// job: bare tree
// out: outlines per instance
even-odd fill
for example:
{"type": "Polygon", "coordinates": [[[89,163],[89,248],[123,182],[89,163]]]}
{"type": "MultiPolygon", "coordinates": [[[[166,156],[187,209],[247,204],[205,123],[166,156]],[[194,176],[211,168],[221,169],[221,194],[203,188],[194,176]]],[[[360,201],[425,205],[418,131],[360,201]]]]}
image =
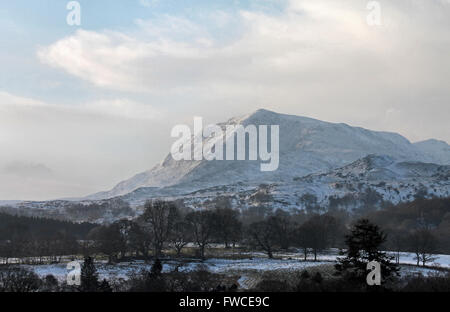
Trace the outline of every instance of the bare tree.
{"type": "Polygon", "coordinates": [[[437,239],[429,229],[422,228],[414,231],[409,237],[410,246],[412,250],[415,254],[415,258],[418,267],[422,261],[422,266],[426,266],[426,263],[430,262],[436,259],[434,255],[437,249],[438,243],[437,239]]]}
{"type": "Polygon", "coordinates": [[[116,223],[108,226],[100,226],[93,229],[89,235],[89,238],[95,241],[95,249],[99,252],[106,254],[110,263],[116,262],[120,253],[126,248],[126,241],[122,235],[119,224],[116,223]]]}
{"type": "Polygon", "coordinates": [[[152,236],[150,230],[146,225],[139,222],[133,222],[130,229],[129,236],[129,242],[130,248],[136,252],[137,254],[141,254],[145,261],[149,261],[149,253],[152,247],[153,243],[152,236]]]}
{"type": "Polygon", "coordinates": [[[169,238],[170,244],[171,246],[176,252],[177,257],[180,257],[182,249],[190,242],[193,240],[193,236],[191,230],[190,224],[188,222],[181,220],[179,220],[174,224],[173,229],[169,238]]]}
{"type": "Polygon", "coordinates": [[[407,240],[407,234],[404,230],[391,230],[388,234],[388,240],[389,246],[391,250],[395,251],[395,260],[398,265],[400,262],[400,252],[405,249],[407,240]]]}
{"type": "Polygon", "coordinates": [[[194,239],[200,250],[200,255],[203,260],[205,257],[205,249],[212,241],[213,236],[215,229],[215,219],[213,211],[204,210],[199,211],[195,211],[190,213],[186,216],[186,220],[188,223],[193,234],[194,239]]]}
{"type": "Polygon", "coordinates": [[[160,256],[165,242],[168,241],[169,236],[173,227],[174,220],[176,220],[178,212],[176,207],[174,203],[170,202],[161,201],[150,201],[146,203],[145,207],[145,211],[142,217],[145,221],[149,223],[151,229],[153,241],[153,248],[155,258],[160,256]]]}
{"type": "Polygon", "coordinates": [[[304,259],[304,261],[306,261],[309,253],[309,247],[310,245],[308,235],[309,237],[309,230],[308,228],[304,226],[299,226],[294,232],[294,238],[293,243],[294,241],[295,246],[299,247],[302,251],[304,259]]]}
{"type": "Polygon", "coordinates": [[[133,226],[133,222],[129,220],[123,219],[125,220],[120,220],[113,224],[116,228],[117,233],[120,239],[120,243],[119,247],[120,249],[121,257],[125,257],[127,253],[130,249],[130,240],[131,230],[133,226]]]}
{"type": "Polygon", "coordinates": [[[249,233],[251,243],[252,243],[263,250],[267,253],[269,258],[273,259],[273,252],[277,245],[279,241],[277,235],[277,221],[275,217],[270,217],[263,221],[253,223],[249,225],[248,230],[248,235],[249,233]]]}
{"type": "Polygon", "coordinates": [[[338,232],[339,227],[336,218],[326,215],[316,215],[311,218],[302,225],[300,227],[297,231],[297,235],[296,242],[298,246],[302,248],[306,260],[308,249],[311,249],[314,255],[314,261],[316,261],[318,253],[328,247],[333,243],[338,232]]]}
{"type": "Polygon", "coordinates": [[[230,208],[219,208],[214,211],[216,219],[216,235],[219,241],[223,242],[225,244],[225,248],[228,248],[230,243],[235,243],[239,238],[241,230],[242,225],[239,219],[239,212],[230,208]]]}
{"type": "Polygon", "coordinates": [[[287,250],[292,242],[292,238],[294,229],[294,225],[292,221],[291,222],[291,217],[289,213],[280,209],[275,212],[275,215],[271,218],[271,222],[275,236],[277,240],[277,244],[282,250],[287,250]]]}

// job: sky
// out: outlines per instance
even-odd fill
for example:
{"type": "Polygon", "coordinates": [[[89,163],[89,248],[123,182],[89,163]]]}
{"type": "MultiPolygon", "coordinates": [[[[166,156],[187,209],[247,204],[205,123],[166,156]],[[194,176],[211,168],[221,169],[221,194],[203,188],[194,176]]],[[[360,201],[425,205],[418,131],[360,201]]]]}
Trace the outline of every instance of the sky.
{"type": "Polygon", "coordinates": [[[129,0],[125,1],[79,0],[81,25],[67,25],[68,0],[14,0],[0,3],[0,200],[39,200],[82,196],[111,188],[119,182],[152,167],[164,158],[174,140],[169,133],[176,124],[193,124],[193,116],[201,116],[208,122],[219,122],[263,108],[285,113],[306,116],[332,122],[341,122],[374,130],[398,132],[413,142],[433,138],[450,142],[449,118],[450,114],[450,0],[417,0],[375,1],[353,0],[129,0]]]}

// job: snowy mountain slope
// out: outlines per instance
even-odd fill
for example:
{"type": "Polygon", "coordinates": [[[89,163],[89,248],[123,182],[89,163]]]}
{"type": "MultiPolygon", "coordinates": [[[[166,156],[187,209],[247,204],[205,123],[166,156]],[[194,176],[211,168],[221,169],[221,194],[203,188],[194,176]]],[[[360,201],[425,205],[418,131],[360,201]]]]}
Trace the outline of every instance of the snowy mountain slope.
{"type": "Polygon", "coordinates": [[[267,207],[285,209],[314,209],[341,208],[351,210],[372,206],[378,206],[387,201],[394,203],[412,200],[417,197],[450,197],[450,154],[448,144],[442,141],[430,140],[413,144],[399,134],[373,131],[344,124],[336,124],[303,117],[280,114],[264,110],[258,110],[252,114],[229,120],[220,125],[280,125],[280,164],[278,170],[271,172],[260,172],[260,161],[175,161],[170,154],[159,164],[149,170],[120,183],[110,191],[99,193],[80,199],[40,202],[6,202],[0,205],[22,209],[32,209],[44,212],[54,211],[62,214],[73,209],[74,204],[89,207],[100,205],[108,214],[97,220],[114,221],[116,209],[122,218],[128,202],[139,213],[140,206],[150,199],[176,200],[191,208],[205,208],[228,203],[234,208],[267,207]]]}
{"type": "Polygon", "coordinates": [[[233,208],[244,209],[251,207],[267,207],[285,209],[313,209],[340,208],[351,210],[369,206],[377,207],[386,202],[396,203],[414,200],[417,196],[427,197],[450,197],[450,166],[444,166],[419,162],[397,161],[392,157],[384,155],[369,155],[341,168],[331,170],[326,173],[317,173],[295,178],[289,181],[282,181],[269,184],[241,183],[208,187],[201,189],[196,186],[187,187],[182,185],[160,188],[140,188],[119,198],[136,207],[143,204],[150,198],[157,198],[165,200],[177,200],[192,208],[202,208],[213,207],[219,202],[228,201],[233,208]]]}
{"type": "Polygon", "coordinates": [[[446,197],[450,196],[450,166],[443,166],[434,164],[418,162],[398,162],[389,156],[369,155],[351,164],[338,169],[333,170],[325,174],[315,174],[305,177],[295,179],[299,184],[305,186],[309,185],[318,187],[320,191],[316,192],[319,201],[325,201],[328,205],[331,197],[340,198],[351,195],[352,197],[365,199],[369,192],[373,193],[368,195],[380,195],[380,200],[389,201],[393,203],[412,200],[418,196],[430,197],[434,196],[441,197],[446,197]]]}
{"type": "MultiPolygon", "coordinates": [[[[390,156],[396,160],[430,162],[435,162],[439,164],[450,164],[450,154],[446,142],[428,141],[413,144],[399,134],[374,131],[342,124],[331,123],[304,117],[281,114],[265,110],[259,110],[249,115],[238,118],[233,118],[223,124],[248,125],[280,125],[280,161],[279,170],[272,172],[260,172],[260,161],[174,161],[170,154],[159,164],[150,170],[139,174],[118,184],[112,190],[91,195],[85,199],[102,199],[125,195],[140,188],[151,187],[162,187],[175,186],[202,189],[218,185],[229,185],[241,182],[249,184],[259,184],[262,180],[266,183],[273,183],[290,182],[293,178],[304,176],[312,173],[325,172],[348,164],[370,154],[381,154],[390,156]]],[[[209,141],[204,139],[204,143],[209,141]]]]}
{"type": "Polygon", "coordinates": [[[446,142],[433,139],[428,140],[415,143],[414,144],[418,149],[429,157],[431,162],[443,164],[448,164],[447,162],[450,157],[450,146],[446,142]]]}

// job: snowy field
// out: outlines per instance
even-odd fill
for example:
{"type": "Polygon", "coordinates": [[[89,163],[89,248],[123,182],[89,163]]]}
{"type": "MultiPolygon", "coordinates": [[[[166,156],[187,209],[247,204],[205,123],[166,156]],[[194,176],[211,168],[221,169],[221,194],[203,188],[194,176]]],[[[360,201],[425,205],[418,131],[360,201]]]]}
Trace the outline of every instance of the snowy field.
{"type": "MultiPolygon", "coordinates": [[[[268,259],[263,253],[248,253],[248,258],[244,259],[219,259],[217,258],[209,259],[203,262],[193,259],[180,261],[172,260],[163,261],[163,272],[169,272],[178,267],[178,271],[185,272],[195,270],[200,264],[213,273],[234,273],[238,274],[251,271],[258,272],[286,270],[291,271],[300,271],[306,268],[326,264],[333,264],[337,256],[337,250],[330,253],[326,254],[321,254],[316,262],[312,261],[302,261],[301,255],[297,253],[281,253],[275,254],[276,259],[268,259]]],[[[147,264],[142,261],[136,261],[132,262],[125,262],[112,265],[105,263],[98,263],[97,267],[101,279],[127,279],[130,274],[134,272],[138,272],[143,269],[150,270],[152,264],[147,264]]],[[[23,267],[30,269],[42,277],[51,274],[62,281],[66,278],[68,271],[65,264],[53,264],[49,265],[23,265],[23,267]]],[[[400,258],[402,264],[410,264],[401,266],[401,275],[407,275],[420,273],[425,275],[440,272],[431,268],[422,268],[409,265],[416,263],[413,254],[405,253],[401,253],[400,258]]],[[[450,255],[438,255],[432,266],[450,269],[450,255]]],[[[244,254],[240,253],[241,258],[244,254]]]]}
{"type": "MultiPolygon", "coordinates": [[[[241,260],[221,259],[209,259],[203,262],[193,260],[182,264],[176,261],[163,261],[163,272],[170,272],[179,266],[178,271],[183,272],[188,272],[197,269],[199,265],[206,267],[211,273],[236,273],[250,270],[257,271],[294,270],[301,270],[305,268],[324,264],[330,262],[301,262],[297,260],[265,259],[259,258],[254,260],[246,259],[241,260]]],[[[133,262],[127,262],[111,265],[104,263],[97,264],[97,268],[101,279],[105,278],[108,279],[127,279],[129,275],[134,272],[138,273],[141,269],[151,270],[151,264],[146,264],[140,260],[133,262]]],[[[41,277],[51,274],[61,281],[66,278],[68,271],[65,264],[52,264],[50,265],[23,265],[22,267],[27,268],[33,271],[41,277]]]]}
{"type": "MultiPolygon", "coordinates": [[[[427,266],[432,266],[446,268],[450,268],[450,255],[440,254],[434,256],[435,260],[427,264],[427,266]]],[[[336,258],[341,257],[338,249],[330,249],[328,252],[319,254],[318,257],[318,261],[336,261],[336,258]]],[[[294,252],[274,253],[275,257],[284,259],[303,260],[303,256],[300,250],[299,252],[294,252]]],[[[404,252],[400,252],[400,264],[409,264],[416,265],[415,255],[412,253],[404,252]]],[[[250,257],[266,257],[265,253],[259,252],[251,252],[247,253],[239,253],[239,255],[247,255],[250,257]]],[[[387,252],[390,255],[395,256],[396,253],[387,252]]],[[[307,259],[312,261],[312,257],[310,254],[307,259]]]]}

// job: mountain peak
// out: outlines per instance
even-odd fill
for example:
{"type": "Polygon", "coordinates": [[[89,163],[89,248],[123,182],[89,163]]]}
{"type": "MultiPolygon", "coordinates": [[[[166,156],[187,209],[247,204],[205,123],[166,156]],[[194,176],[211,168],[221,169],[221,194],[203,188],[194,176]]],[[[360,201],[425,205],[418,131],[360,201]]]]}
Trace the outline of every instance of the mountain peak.
{"type": "MultiPolygon", "coordinates": [[[[266,121],[274,120],[280,118],[281,114],[276,112],[261,108],[254,111],[252,113],[237,117],[234,117],[228,120],[226,123],[235,124],[248,124],[253,123],[259,125],[257,124],[262,124],[266,121]]],[[[291,115],[287,115],[285,116],[289,116],[291,115]]]]}
{"type": "Polygon", "coordinates": [[[240,118],[233,118],[229,121],[246,125],[250,124],[261,125],[281,125],[286,122],[298,123],[299,122],[306,122],[310,124],[317,124],[327,123],[322,121],[315,119],[303,116],[280,113],[266,109],[261,108],[251,113],[240,118]]]}
{"type": "Polygon", "coordinates": [[[450,163],[450,151],[448,145],[424,143],[413,144],[401,135],[395,133],[374,131],[342,124],[326,122],[306,117],[278,113],[265,109],[259,109],[245,116],[233,118],[222,124],[259,125],[279,125],[279,155],[280,165],[277,171],[269,172],[260,172],[260,161],[174,161],[169,153],[164,162],[153,168],[119,184],[110,191],[95,195],[94,197],[107,198],[126,194],[142,187],[201,187],[233,184],[238,182],[255,183],[265,182],[272,183],[290,181],[294,178],[308,175],[312,173],[319,173],[346,166],[362,158],[367,157],[359,162],[360,168],[370,168],[387,166],[394,161],[416,161],[427,162],[445,165],[450,163]]]}
{"type": "Polygon", "coordinates": [[[271,114],[275,114],[279,115],[279,113],[266,109],[262,108],[261,108],[259,109],[258,109],[251,114],[251,115],[258,114],[265,114],[269,113],[271,114]]]}

